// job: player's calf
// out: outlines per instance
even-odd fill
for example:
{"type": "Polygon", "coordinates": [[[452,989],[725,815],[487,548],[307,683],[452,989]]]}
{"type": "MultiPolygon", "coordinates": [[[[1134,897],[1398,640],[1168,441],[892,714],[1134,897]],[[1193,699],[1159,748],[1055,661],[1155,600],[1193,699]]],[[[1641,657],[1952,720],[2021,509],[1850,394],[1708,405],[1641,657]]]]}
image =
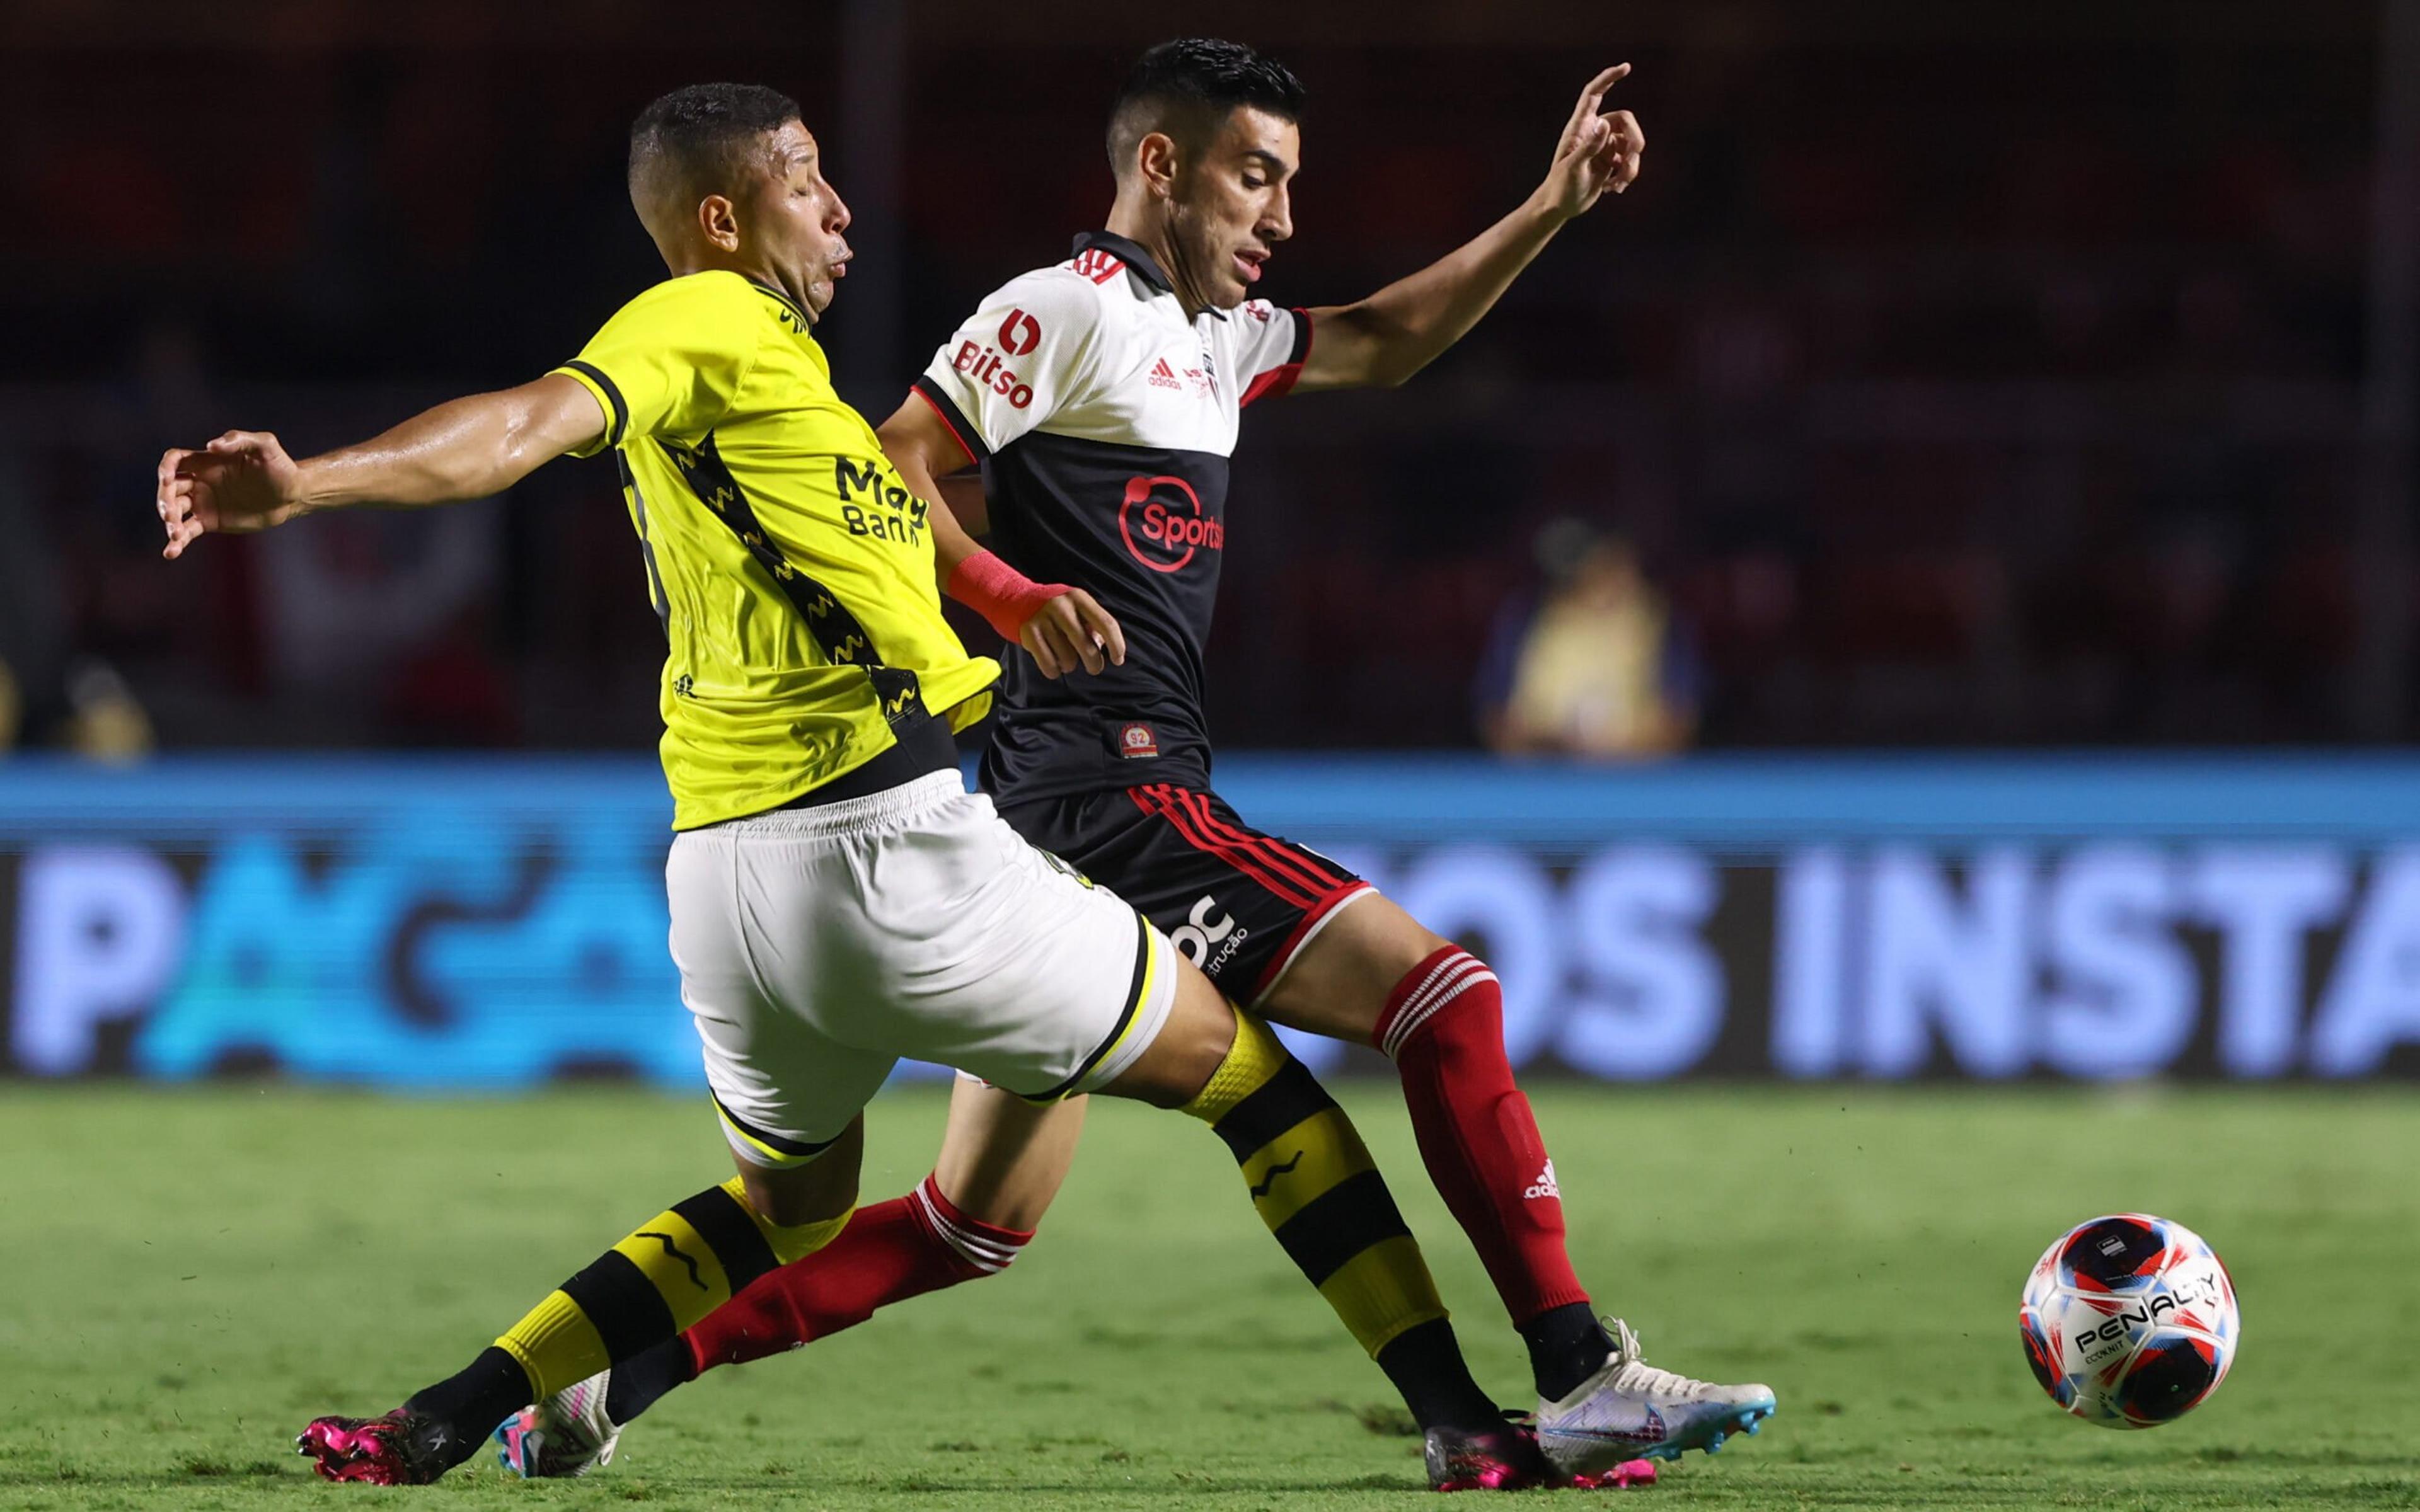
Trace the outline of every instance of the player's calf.
{"type": "MultiPolygon", "coordinates": [[[[554,1290],[463,1370],[413,1395],[401,1408],[380,1419],[320,1418],[309,1425],[297,1443],[329,1478],[388,1484],[424,1484],[471,1457],[497,1425],[532,1400],[542,1400],[674,1335],[757,1277],[822,1247],[845,1227],[848,1210],[821,1218],[814,1188],[804,1181],[762,1182],[743,1177],[694,1195],[659,1215],[554,1290]],[[787,1213],[804,1211],[804,1222],[782,1224],[766,1217],[755,1203],[775,1204],[787,1213]],[[752,1194],[761,1185],[772,1189],[761,1199],[752,1194]]],[[[825,1191],[854,1190],[853,1146],[851,1169],[825,1173],[825,1191]]]]}
{"type": "Polygon", "coordinates": [[[1611,1344],[1597,1322],[1568,1258],[1559,1186],[1530,1108],[1515,1084],[1503,1041],[1501,989],[1485,962],[1435,935],[1389,900],[1369,896],[1335,918],[1302,952],[1264,1001],[1272,1016],[1299,1028],[1368,1040],[1396,1063],[1419,1144],[1433,1181],[1474,1245],[1531,1353],[1535,1383],[1543,1396],[1558,1397],[1598,1368],[1611,1344]]]}
{"type": "Polygon", "coordinates": [[[1369,1152],[1343,1111],[1258,1017],[1217,1005],[1231,1016],[1233,1030],[1215,1071],[1182,1109],[1210,1125],[1234,1155],[1257,1211],[1293,1260],[1393,1382],[1422,1428],[1478,1428],[1497,1423],[1496,1407],[1470,1377],[1424,1259],[1369,1152]]]}

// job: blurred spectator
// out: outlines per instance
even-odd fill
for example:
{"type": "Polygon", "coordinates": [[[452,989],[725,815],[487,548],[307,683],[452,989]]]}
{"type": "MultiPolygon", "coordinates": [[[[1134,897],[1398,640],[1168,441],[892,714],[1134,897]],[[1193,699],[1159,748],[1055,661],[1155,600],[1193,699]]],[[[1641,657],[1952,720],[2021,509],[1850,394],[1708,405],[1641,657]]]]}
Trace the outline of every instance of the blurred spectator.
{"type": "Polygon", "coordinates": [[[73,654],[60,558],[11,455],[0,454],[0,538],[9,545],[0,555],[0,753],[18,746],[56,746],[102,761],[132,760],[148,753],[154,744],[150,721],[122,676],[99,656],[73,654]]]}
{"type": "Polygon", "coordinates": [[[155,741],[150,719],[117,671],[97,657],[83,657],[71,667],[65,688],[70,712],[64,727],[62,743],[78,754],[96,761],[121,764],[137,761],[151,753],[155,741]]]}
{"type": "Polygon", "coordinates": [[[1476,688],[1481,732],[1489,747],[1504,754],[1555,753],[1602,760],[1653,759],[1685,748],[1694,733],[1698,700],[1696,657],[1664,594],[1648,582],[1632,543],[1579,520],[1561,517],[1540,531],[1533,545],[1543,588],[1515,599],[1501,614],[1476,688]]]}

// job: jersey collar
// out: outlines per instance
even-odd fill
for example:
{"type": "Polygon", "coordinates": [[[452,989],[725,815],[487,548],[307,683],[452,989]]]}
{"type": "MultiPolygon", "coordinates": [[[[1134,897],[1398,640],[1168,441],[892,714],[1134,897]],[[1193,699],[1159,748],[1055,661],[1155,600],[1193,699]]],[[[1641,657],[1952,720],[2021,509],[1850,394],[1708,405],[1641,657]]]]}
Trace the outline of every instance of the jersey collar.
{"type": "Polygon", "coordinates": [[[1150,253],[1133,240],[1104,230],[1094,230],[1080,234],[1075,239],[1073,252],[1077,256],[1089,250],[1097,248],[1120,259],[1148,285],[1161,294],[1173,294],[1172,284],[1150,253]]]}
{"type": "Polygon", "coordinates": [[[814,322],[803,309],[783,291],[776,285],[751,278],[746,280],[752,287],[775,300],[799,322],[801,332],[811,334],[814,322]]]}

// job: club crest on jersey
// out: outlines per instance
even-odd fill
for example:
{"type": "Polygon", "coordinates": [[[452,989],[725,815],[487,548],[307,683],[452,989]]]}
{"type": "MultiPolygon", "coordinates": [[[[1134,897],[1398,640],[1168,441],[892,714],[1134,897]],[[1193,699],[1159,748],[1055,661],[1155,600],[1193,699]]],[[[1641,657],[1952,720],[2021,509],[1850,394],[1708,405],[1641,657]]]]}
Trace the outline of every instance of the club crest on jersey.
{"type": "Polygon", "coordinates": [[[1223,551],[1224,534],[1223,521],[1206,517],[1197,492],[1182,476],[1135,476],[1125,484],[1119,515],[1120,532],[1130,554],[1146,568],[1171,574],[1187,566],[1200,550],[1223,551]]]}
{"type": "Polygon", "coordinates": [[[1122,727],[1119,736],[1119,749],[1121,756],[1126,759],[1148,759],[1159,757],[1160,752],[1155,733],[1151,725],[1141,722],[1128,722],[1122,727]]]}

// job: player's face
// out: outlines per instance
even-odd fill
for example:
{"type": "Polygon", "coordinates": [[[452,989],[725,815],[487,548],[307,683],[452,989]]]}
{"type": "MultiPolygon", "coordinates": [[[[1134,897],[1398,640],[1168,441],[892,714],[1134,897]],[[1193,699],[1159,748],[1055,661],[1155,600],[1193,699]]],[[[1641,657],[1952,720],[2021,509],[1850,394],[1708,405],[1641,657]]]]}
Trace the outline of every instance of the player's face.
{"type": "Polygon", "coordinates": [[[1231,309],[1249,298],[1277,243],[1292,235],[1289,185],[1299,164],[1299,136],[1296,125],[1252,107],[1238,107],[1177,181],[1171,202],[1171,228],[1188,276],[1210,307],[1231,309]]]}
{"type": "Polygon", "coordinates": [[[760,181],[747,222],[755,251],[784,287],[813,317],[828,308],[851,253],[843,235],[851,219],[846,206],[823,176],[816,142],[803,125],[793,120],[768,137],[768,172],[760,181]]]}

